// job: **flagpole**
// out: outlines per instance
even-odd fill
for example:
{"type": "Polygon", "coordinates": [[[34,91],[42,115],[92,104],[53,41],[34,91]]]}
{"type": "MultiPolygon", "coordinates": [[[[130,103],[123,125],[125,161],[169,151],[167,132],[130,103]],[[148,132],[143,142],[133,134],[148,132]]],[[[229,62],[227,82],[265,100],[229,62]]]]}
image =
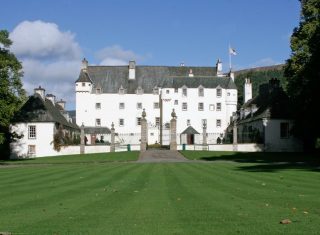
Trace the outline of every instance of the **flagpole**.
{"type": "Polygon", "coordinates": [[[231,55],[230,51],[231,49],[230,44],[229,42],[229,47],[228,51],[229,57],[229,66],[230,72],[232,68],[232,64],[230,63],[232,63],[231,59],[231,55]]]}

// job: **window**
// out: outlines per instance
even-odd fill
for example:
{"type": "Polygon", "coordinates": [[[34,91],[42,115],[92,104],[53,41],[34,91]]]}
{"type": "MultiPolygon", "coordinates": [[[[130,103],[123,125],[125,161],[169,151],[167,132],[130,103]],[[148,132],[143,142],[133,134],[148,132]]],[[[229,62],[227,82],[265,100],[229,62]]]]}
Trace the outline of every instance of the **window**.
{"type": "Polygon", "coordinates": [[[155,120],[156,126],[160,126],[160,117],[156,117],[155,120]]]}
{"type": "Polygon", "coordinates": [[[221,97],[222,95],[222,91],[219,87],[217,90],[216,88],[216,95],[217,97],[221,97]]]}
{"type": "Polygon", "coordinates": [[[139,86],[136,91],[136,94],[143,94],[143,89],[139,86]]]}
{"type": "Polygon", "coordinates": [[[154,133],[150,133],[150,136],[154,136],[154,133]]]}
{"type": "Polygon", "coordinates": [[[183,88],[182,91],[182,96],[185,96],[186,98],[187,94],[187,88],[183,88]]]}
{"type": "Polygon", "coordinates": [[[141,117],[137,117],[136,120],[136,125],[141,125],[141,117]]]}
{"type": "Polygon", "coordinates": [[[154,109],[159,109],[159,102],[154,102],[154,109]]]}
{"type": "Polygon", "coordinates": [[[142,109],[142,103],[137,103],[137,109],[142,109]]]}
{"type": "Polygon", "coordinates": [[[96,103],[95,108],[97,109],[101,109],[101,103],[96,103]]]}
{"type": "Polygon", "coordinates": [[[183,111],[187,111],[187,103],[182,103],[182,109],[183,111]]]}
{"type": "Polygon", "coordinates": [[[28,155],[35,155],[36,153],[36,145],[28,145],[28,155]]]}
{"type": "Polygon", "coordinates": [[[190,126],[191,124],[190,119],[187,119],[187,126],[190,126]]]}
{"type": "Polygon", "coordinates": [[[169,94],[170,92],[170,90],[166,90],[166,94],[169,94]]]}
{"type": "Polygon", "coordinates": [[[203,124],[201,125],[206,124],[207,124],[207,119],[202,119],[201,123],[203,124]]]}
{"type": "Polygon", "coordinates": [[[119,103],[119,109],[124,109],[125,107],[125,103],[119,103]]]}
{"type": "Polygon", "coordinates": [[[96,94],[101,94],[101,88],[96,88],[96,94]]]}
{"type": "Polygon", "coordinates": [[[214,104],[210,104],[209,106],[209,110],[212,111],[214,111],[215,107],[214,104]]]}
{"type": "Polygon", "coordinates": [[[198,103],[198,109],[199,111],[203,111],[204,109],[204,104],[202,103],[198,103]]]}
{"type": "Polygon", "coordinates": [[[227,96],[230,96],[230,92],[227,92],[227,96]]]}
{"type": "Polygon", "coordinates": [[[83,88],[85,85],[84,81],[82,84],[83,88]]]}
{"type": "Polygon", "coordinates": [[[101,119],[96,119],[96,126],[101,126],[101,119]]]}
{"type": "Polygon", "coordinates": [[[28,138],[31,139],[36,139],[36,126],[35,125],[31,125],[29,126],[28,127],[28,138]]]}
{"type": "Polygon", "coordinates": [[[174,105],[178,105],[178,100],[175,100],[174,103],[174,105]]]}
{"type": "Polygon", "coordinates": [[[199,97],[203,97],[204,95],[204,90],[201,86],[198,90],[198,95],[199,97]]]}
{"type": "Polygon", "coordinates": [[[282,122],[284,123],[280,123],[280,138],[289,138],[289,123],[287,122],[282,122]]]}
{"type": "Polygon", "coordinates": [[[216,108],[217,111],[221,111],[221,103],[217,103],[216,108]]]}
{"type": "Polygon", "coordinates": [[[216,122],[216,127],[221,127],[221,119],[217,119],[216,122]]]}
{"type": "Polygon", "coordinates": [[[124,126],[124,119],[120,118],[122,119],[119,119],[119,126],[124,126]]]}
{"type": "Polygon", "coordinates": [[[175,88],[174,91],[176,93],[178,93],[178,88],[175,88]]]}
{"type": "Polygon", "coordinates": [[[122,94],[120,95],[125,94],[126,91],[125,90],[122,86],[121,84],[121,87],[119,89],[119,94],[122,94]]]}

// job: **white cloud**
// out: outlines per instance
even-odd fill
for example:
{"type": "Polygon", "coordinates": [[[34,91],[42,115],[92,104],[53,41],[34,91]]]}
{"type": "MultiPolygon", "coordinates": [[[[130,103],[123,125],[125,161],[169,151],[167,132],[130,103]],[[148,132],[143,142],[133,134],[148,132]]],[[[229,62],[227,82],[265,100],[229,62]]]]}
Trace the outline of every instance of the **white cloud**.
{"type": "Polygon", "coordinates": [[[12,50],[16,55],[20,57],[47,58],[52,58],[53,57],[58,58],[71,59],[75,59],[80,57],[82,53],[79,45],[74,39],[75,35],[68,31],[67,32],[63,32],[59,30],[58,25],[52,23],[44,22],[39,20],[37,21],[24,21],[17,25],[14,29],[10,35],[10,37],[13,41],[12,50]]]}
{"type": "Polygon", "coordinates": [[[127,65],[130,60],[142,61],[147,58],[152,57],[149,55],[139,55],[132,51],[123,49],[121,46],[117,45],[112,45],[114,46],[106,47],[104,48],[99,51],[95,55],[97,59],[101,61],[99,65],[127,65]]]}
{"type": "Polygon", "coordinates": [[[59,99],[63,99],[67,101],[67,107],[73,109],[75,105],[74,81],[76,80],[80,70],[82,53],[81,49],[78,43],[76,42],[74,34],[68,31],[66,32],[61,31],[56,24],[42,21],[23,21],[15,27],[13,31],[10,33],[10,37],[13,42],[12,46],[12,50],[17,56],[22,63],[23,66],[24,76],[22,80],[25,88],[29,94],[32,94],[34,88],[40,85],[46,89],[46,93],[54,94],[59,99]]]}

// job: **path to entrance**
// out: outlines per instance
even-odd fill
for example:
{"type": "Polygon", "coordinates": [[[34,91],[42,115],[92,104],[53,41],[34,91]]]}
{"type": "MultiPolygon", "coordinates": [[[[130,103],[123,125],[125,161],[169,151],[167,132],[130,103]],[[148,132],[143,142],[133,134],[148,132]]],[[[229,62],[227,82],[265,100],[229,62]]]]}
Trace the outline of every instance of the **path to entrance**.
{"type": "Polygon", "coordinates": [[[184,157],[178,151],[162,150],[146,150],[148,151],[141,152],[139,156],[138,162],[188,162],[189,160],[184,157]]]}

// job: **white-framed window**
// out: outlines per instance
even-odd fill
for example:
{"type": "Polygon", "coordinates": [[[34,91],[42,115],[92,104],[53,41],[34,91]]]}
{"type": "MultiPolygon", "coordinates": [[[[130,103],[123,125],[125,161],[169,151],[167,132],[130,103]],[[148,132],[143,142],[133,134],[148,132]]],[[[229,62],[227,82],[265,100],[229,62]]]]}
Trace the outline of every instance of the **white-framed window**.
{"type": "Polygon", "coordinates": [[[137,109],[142,109],[142,103],[137,103],[137,109]]]}
{"type": "Polygon", "coordinates": [[[182,91],[182,96],[185,97],[187,96],[187,88],[183,88],[182,91]]]}
{"type": "Polygon", "coordinates": [[[159,103],[160,102],[154,102],[154,106],[153,104],[154,109],[159,109],[160,108],[159,103]]]}
{"type": "Polygon", "coordinates": [[[36,145],[28,145],[28,155],[35,155],[36,153],[36,145]]]}
{"type": "Polygon", "coordinates": [[[216,109],[217,111],[221,111],[221,103],[217,103],[216,105],[216,109]]]}
{"type": "Polygon", "coordinates": [[[126,90],[121,86],[119,89],[118,93],[121,95],[125,94],[126,90]]]}
{"type": "Polygon", "coordinates": [[[221,127],[221,119],[217,119],[216,122],[216,127],[221,127]]]}
{"type": "Polygon", "coordinates": [[[82,84],[83,88],[85,85],[84,81],[82,84]]]}
{"type": "Polygon", "coordinates": [[[29,125],[28,128],[28,138],[31,139],[36,139],[36,125],[29,125]]]}
{"type": "Polygon", "coordinates": [[[183,103],[182,104],[182,111],[187,111],[187,109],[188,107],[186,102],[185,102],[183,103]]]}
{"type": "Polygon", "coordinates": [[[119,109],[125,109],[125,103],[119,103],[119,109]]]}
{"type": "Polygon", "coordinates": [[[217,88],[216,91],[216,95],[217,97],[221,97],[222,95],[222,89],[221,88],[217,88]]]}
{"type": "Polygon", "coordinates": [[[207,124],[207,119],[202,119],[201,122],[202,126],[204,124],[207,124]]]}
{"type": "Polygon", "coordinates": [[[124,126],[124,120],[125,119],[121,118],[119,120],[119,126],[124,126]]]}
{"type": "Polygon", "coordinates": [[[99,118],[97,118],[95,122],[96,124],[96,126],[101,126],[101,119],[99,118]]]}
{"type": "Polygon", "coordinates": [[[289,123],[287,122],[281,122],[280,125],[280,138],[285,139],[285,138],[289,138],[289,123]]]}
{"type": "Polygon", "coordinates": [[[174,93],[178,93],[178,88],[175,88],[174,91],[174,93]]]}
{"type": "Polygon", "coordinates": [[[227,92],[227,96],[230,96],[230,92],[227,92]]]}
{"type": "Polygon", "coordinates": [[[174,105],[178,105],[178,100],[175,100],[174,103],[174,105]]]}
{"type": "Polygon", "coordinates": [[[154,133],[150,133],[150,136],[154,136],[154,133]]]}
{"type": "Polygon", "coordinates": [[[96,94],[101,94],[101,88],[96,88],[96,94]]]}
{"type": "Polygon", "coordinates": [[[203,97],[204,95],[204,88],[203,87],[199,87],[198,91],[198,95],[199,97],[203,97]]]}
{"type": "Polygon", "coordinates": [[[160,126],[160,117],[155,117],[155,122],[156,126],[160,126]]]}
{"type": "Polygon", "coordinates": [[[170,90],[166,90],[166,94],[169,94],[170,92],[170,90]]]}
{"type": "Polygon", "coordinates": [[[143,94],[143,89],[139,86],[136,91],[136,94],[140,94],[139,95],[143,94]]]}
{"type": "Polygon", "coordinates": [[[96,103],[95,106],[96,109],[101,109],[101,103],[96,103]]]}
{"type": "Polygon", "coordinates": [[[136,125],[141,125],[141,117],[137,117],[136,120],[136,125]]]}
{"type": "Polygon", "coordinates": [[[198,109],[199,111],[203,111],[204,109],[204,105],[201,101],[201,103],[198,103],[198,109]]]}
{"type": "Polygon", "coordinates": [[[190,119],[187,119],[187,126],[190,126],[191,124],[190,119]]]}
{"type": "Polygon", "coordinates": [[[215,105],[213,104],[209,104],[209,109],[210,111],[214,111],[215,109],[215,105]]]}

